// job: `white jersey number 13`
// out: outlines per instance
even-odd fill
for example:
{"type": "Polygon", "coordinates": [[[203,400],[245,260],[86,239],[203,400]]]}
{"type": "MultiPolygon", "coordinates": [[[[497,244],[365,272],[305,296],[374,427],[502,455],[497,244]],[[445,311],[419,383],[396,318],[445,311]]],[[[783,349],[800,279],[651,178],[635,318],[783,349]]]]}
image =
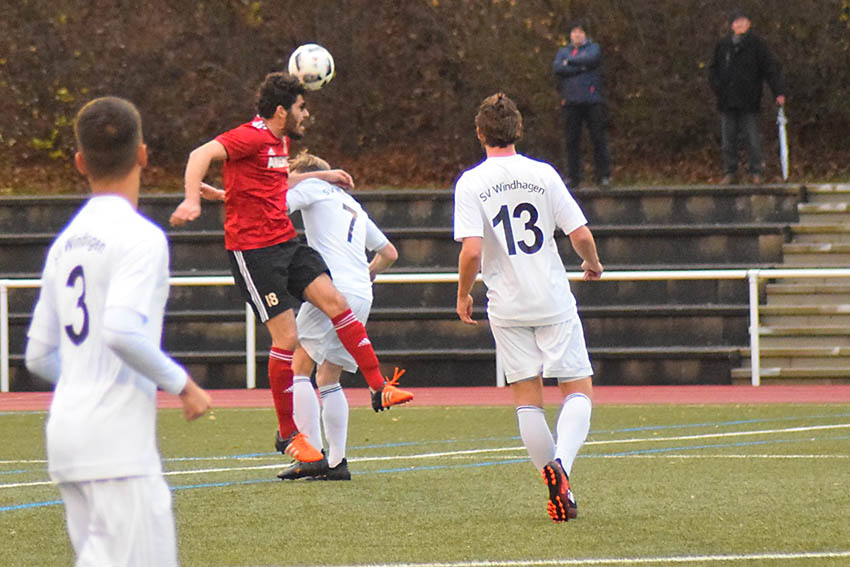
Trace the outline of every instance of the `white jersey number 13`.
{"type": "Polygon", "coordinates": [[[527,213],[527,218],[524,226],[525,232],[530,232],[533,237],[533,241],[529,244],[525,239],[516,241],[515,239],[507,205],[502,205],[498,213],[492,220],[494,228],[502,223],[505,234],[505,239],[509,255],[516,255],[517,251],[517,247],[526,254],[533,254],[542,248],[544,237],[542,230],[535,224],[539,217],[538,211],[532,203],[524,202],[516,205],[512,214],[512,218],[521,219],[527,213]]]}

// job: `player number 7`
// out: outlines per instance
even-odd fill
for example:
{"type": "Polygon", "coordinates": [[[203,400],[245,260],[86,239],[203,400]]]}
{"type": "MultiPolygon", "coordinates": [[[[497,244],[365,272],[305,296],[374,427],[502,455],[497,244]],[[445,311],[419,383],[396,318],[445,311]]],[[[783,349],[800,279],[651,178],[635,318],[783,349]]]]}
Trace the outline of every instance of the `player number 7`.
{"type": "Polygon", "coordinates": [[[345,204],[342,204],[343,208],[352,215],[352,218],[348,230],[347,242],[351,242],[353,237],[353,232],[356,220],[358,215],[356,210],[352,208],[345,204]]]}

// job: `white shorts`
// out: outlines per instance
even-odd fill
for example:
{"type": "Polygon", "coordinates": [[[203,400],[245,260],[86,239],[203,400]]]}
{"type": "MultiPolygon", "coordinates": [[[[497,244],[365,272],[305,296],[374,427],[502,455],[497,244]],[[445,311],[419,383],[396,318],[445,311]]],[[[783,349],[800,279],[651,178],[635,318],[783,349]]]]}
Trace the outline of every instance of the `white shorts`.
{"type": "Polygon", "coordinates": [[[68,532],[76,554],[75,567],[99,567],[117,565],[129,567],[176,567],[178,563],[175,525],[171,504],[171,494],[163,476],[153,475],[82,482],[59,483],[58,487],[65,505],[68,532]]]}
{"type": "Polygon", "coordinates": [[[535,377],[542,373],[543,378],[556,378],[560,381],[570,381],[591,376],[593,372],[586,347],[581,322],[577,316],[561,323],[535,327],[510,327],[491,325],[491,330],[495,340],[497,355],[502,365],[507,384],[535,377]]]}
{"type": "MultiPolygon", "coordinates": [[[[354,359],[343,346],[338,337],[331,321],[322,311],[310,303],[306,301],[299,310],[296,320],[298,339],[301,345],[313,361],[318,365],[326,360],[341,367],[348,372],[356,372],[358,367],[354,359]]],[[[351,295],[344,294],[352,312],[359,321],[365,325],[371,308],[371,300],[351,295]]]]}

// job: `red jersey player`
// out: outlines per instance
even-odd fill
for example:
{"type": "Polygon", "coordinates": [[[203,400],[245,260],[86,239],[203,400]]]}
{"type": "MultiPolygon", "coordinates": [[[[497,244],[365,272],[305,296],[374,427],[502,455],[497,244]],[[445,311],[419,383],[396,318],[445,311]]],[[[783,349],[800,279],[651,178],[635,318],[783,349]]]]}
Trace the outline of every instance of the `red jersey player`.
{"type": "Polygon", "coordinates": [[[292,416],[292,355],[297,342],[294,308],[306,300],[322,310],[332,321],[341,342],[356,361],[372,392],[372,407],[376,412],[412,400],[412,394],[396,387],[395,381],[385,381],[365,329],[352,313],[344,297],[333,285],[327,267],[319,254],[299,240],[287,214],[286,193],[289,185],[311,176],[345,187],[354,186],[350,175],[339,169],[289,175],[288,156],[290,140],[303,137],[309,115],[304,98],[304,88],[296,78],[285,73],[272,73],[266,76],[257,93],[257,116],[251,121],[222,134],[192,151],[185,169],[185,198],[170,217],[170,224],[179,226],[197,218],[201,213],[200,196],[201,184],[213,161],[222,161],[225,190],[225,243],[235,281],[246,300],[271,334],[272,344],[269,361],[269,380],[279,424],[275,447],[290,456],[304,468],[305,476],[320,476],[327,473],[327,460],[298,431],[292,416]]]}

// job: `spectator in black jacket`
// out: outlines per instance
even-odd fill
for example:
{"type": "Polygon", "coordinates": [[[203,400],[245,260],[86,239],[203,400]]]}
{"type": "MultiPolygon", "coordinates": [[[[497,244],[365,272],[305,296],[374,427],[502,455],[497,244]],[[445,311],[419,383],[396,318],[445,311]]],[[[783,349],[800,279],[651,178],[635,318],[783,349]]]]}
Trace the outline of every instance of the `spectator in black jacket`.
{"type": "Polygon", "coordinates": [[[749,172],[753,183],[761,183],[763,179],[763,163],[760,132],[758,124],[763,82],[767,81],[778,105],[785,105],[785,82],[780,63],[763,40],[750,32],[751,21],[745,12],[739,10],[732,13],[729,19],[731,33],[717,42],[709,68],[709,79],[711,87],[717,98],[717,106],[721,116],[722,149],[724,166],[723,184],[737,183],[738,151],[738,138],[741,133],[746,137],[749,161],[749,172]]]}
{"type": "Polygon", "coordinates": [[[557,80],[561,106],[564,112],[568,167],[567,184],[571,190],[577,188],[582,180],[581,144],[582,124],[587,121],[590,137],[594,147],[594,157],[596,181],[600,187],[610,186],[610,161],[605,130],[606,124],[606,113],[601,86],[602,53],[599,45],[587,38],[585,24],[579,21],[570,25],[570,44],[559,49],[552,65],[552,70],[557,80]]]}

